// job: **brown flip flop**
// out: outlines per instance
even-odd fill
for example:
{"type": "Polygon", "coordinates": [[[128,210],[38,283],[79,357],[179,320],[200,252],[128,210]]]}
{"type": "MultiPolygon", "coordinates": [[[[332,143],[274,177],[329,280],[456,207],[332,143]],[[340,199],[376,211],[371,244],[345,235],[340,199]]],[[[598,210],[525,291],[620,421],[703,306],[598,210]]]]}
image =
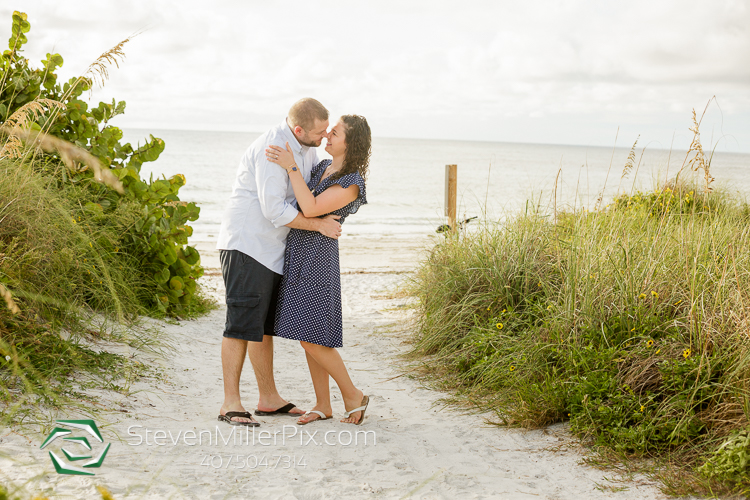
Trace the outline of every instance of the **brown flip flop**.
{"type": "Polygon", "coordinates": [[[229,423],[230,425],[241,426],[251,426],[253,427],[260,426],[260,423],[254,420],[251,413],[246,411],[242,412],[238,411],[230,411],[223,415],[219,414],[218,419],[220,421],[229,423]],[[235,417],[239,417],[248,418],[252,420],[250,422],[234,421],[233,422],[232,418],[235,417]]]}
{"type": "Polygon", "coordinates": [[[291,410],[297,406],[292,403],[287,403],[287,404],[275,410],[269,411],[263,411],[256,408],[255,415],[258,416],[268,416],[284,414],[295,415],[299,415],[290,413],[291,410]]]}
{"type": "Polygon", "coordinates": [[[360,425],[363,421],[365,417],[365,412],[369,403],[369,397],[365,394],[361,402],[361,406],[350,411],[344,412],[344,418],[349,418],[352,413],[359,411],[361,411],[361,415],[359,421],[354,425],[360,425]]]}

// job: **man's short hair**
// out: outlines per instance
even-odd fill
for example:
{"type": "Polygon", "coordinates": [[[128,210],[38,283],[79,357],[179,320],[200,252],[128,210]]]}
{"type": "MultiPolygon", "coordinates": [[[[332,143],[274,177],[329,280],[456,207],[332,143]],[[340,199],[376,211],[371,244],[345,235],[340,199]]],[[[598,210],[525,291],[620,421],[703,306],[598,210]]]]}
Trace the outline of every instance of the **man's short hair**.
{"type": "Polygon", "coordinates": [[[322,121],[328,120],[329,115],[328,111],[318,100],[311,98],[303,98],[295,103],[291,108],[288,115],[292,126],[299,126],[306,131],[310,131],[313,127],[316,119],[322,121]]]}

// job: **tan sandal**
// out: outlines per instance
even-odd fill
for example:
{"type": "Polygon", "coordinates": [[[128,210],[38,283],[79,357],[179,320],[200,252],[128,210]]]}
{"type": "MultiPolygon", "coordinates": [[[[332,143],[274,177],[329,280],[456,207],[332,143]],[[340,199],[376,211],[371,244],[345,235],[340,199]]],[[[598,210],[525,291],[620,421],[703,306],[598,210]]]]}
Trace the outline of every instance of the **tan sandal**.
{"type": "Polygon", "coordinates": [[[354,425],[360,425],[363,421],[365,417],[365,412],[369,403],[369,397],[365,394],[361,402],[361,406],[350,411],[344,412],[344,418],[349,418],[353,412],[361,411],[361,415],[359,420],[354,425]]]}

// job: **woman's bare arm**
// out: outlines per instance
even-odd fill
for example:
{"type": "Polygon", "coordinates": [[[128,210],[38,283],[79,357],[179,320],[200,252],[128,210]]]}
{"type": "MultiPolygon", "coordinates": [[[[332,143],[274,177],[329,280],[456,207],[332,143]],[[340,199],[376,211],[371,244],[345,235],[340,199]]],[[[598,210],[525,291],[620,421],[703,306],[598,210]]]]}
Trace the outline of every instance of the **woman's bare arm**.
{"type": "Polygon", "coordinates": [[[314,217],[330,213],[347,205],[355,200],[359,193],[359,188],[356,184],[345,188],[339,185],[332,186],[316,197],[308,188],[300,171],[297,167],[291,149],[287,142],[286,151],[276,146],[269,146],[267,153],[268,160],[281,166],[286,169],[299,206],[305,217],[314,217]]]}

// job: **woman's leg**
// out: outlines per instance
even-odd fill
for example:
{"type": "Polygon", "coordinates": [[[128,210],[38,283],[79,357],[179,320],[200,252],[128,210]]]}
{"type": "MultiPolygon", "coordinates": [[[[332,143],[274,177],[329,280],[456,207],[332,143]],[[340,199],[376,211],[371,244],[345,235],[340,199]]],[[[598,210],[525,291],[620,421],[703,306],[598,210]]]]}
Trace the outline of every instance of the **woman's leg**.
{"type": "MultiPolygon", "coordinates": [[[[356,388],[352,382],[344,363],[336,349],[302,341],[300,341],[308,356],[311,356],[318,365],[334,378],[341,392],[347,412],[351,409],[359,407],[364,395],[362,391],[356,388]]],[[[361,412],[357,412],[349,418],[342,420],[342,422],[357,423],[361,415],[361,412]]]]}
{"type": "MultiPolygon", "coordinates": [[[[329,417],[332,413],[332,409],[330,400],[329,373],[323,367],[319,365],[311,355],[306,350],[306,355],[308,366],[311,376],[316,396],[316,403],[312,410],[320,411],[329,417]]],[[[320,417],[316,414],[312,414],[298,418],[298,422],[305,423],[315,420],[320,417]]]]}

